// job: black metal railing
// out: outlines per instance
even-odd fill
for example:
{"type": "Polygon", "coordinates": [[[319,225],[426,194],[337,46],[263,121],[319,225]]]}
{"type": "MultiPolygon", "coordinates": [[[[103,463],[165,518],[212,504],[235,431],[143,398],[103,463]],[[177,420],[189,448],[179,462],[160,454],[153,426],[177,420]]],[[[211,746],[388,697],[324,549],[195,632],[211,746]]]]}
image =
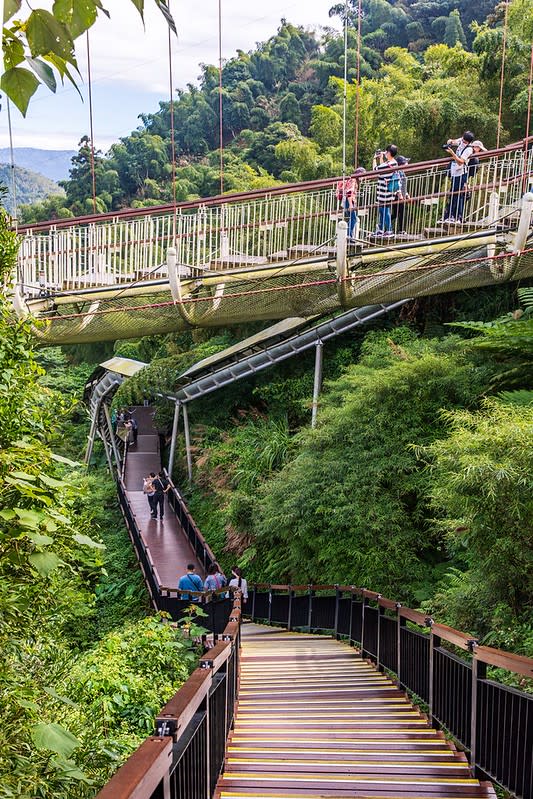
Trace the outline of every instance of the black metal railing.
{"type": "Polygon", "coordinates": [[[167,495],[169,504],[175,514],[183,532],[189,541],[194,552],[203,569],[207,572],[210,566],[216,562],[216,558],[208,545],[189,512],[183,497],[181,493],[168,476],[168,474],[165,469],[165,473],[170,484],[170,490],[167,495]]]}
{"type": "Polygon", "coordinates": [[[521,799],[533,799],[533,695],[487,678],[487,666],[498,667],[533,679],[533,660],[479,645],[476,639],[446,626],[434,623],[432,619],[368,590],[343,586],[288,586],[259,584],[251,587],[249,607],[252,620],[276,624],[291,629],[309,630],[345,638],[380,669],[396,674],[399,686],[412,692],[427,706],[429,718],[434,725],[446,728],[469,754],[473,773],[494,780],[521,799]]]}
{"type": "Polygon", "coordinates": [[[99,793],[96,799],[202,799],[213,795],[217,781],[224,765],[226,742],[233,723],[235,703],[237,699],[240,644],[240,596],[237,595],[232,604],[231,617],[222,634],[222,639],[200,659],[198,667],[180,689],[165,706],[156,718],[155,735],[147,739],[133,754],[99,793]]]}

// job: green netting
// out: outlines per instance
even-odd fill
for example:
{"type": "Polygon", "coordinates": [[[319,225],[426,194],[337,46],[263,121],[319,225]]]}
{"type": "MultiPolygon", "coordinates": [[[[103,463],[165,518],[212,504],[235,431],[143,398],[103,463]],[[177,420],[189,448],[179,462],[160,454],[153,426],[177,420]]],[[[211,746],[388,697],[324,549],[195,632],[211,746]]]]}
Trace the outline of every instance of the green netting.
{"type": "Polygon", "coordinates": [[[477,287],[533,276],[533,250],[518,257],[504,255],[488,260],[486,247],[477,245],[467,249],[442,251],[425,257],[407,257],[399,260],[397,254],[389,259],[363,266],[356,257],[350,259],[348,278],[341,292],[331,263],[308,264],[309,271],[291,272],[291,266],[282,266],[267,277],[254,275],[253,269],[236,280],[222,274],[213,285],[204,280],[184,284],[183,306],[174,303],[169,288],[149,295],[125,296],[123,286],[118,297],[85,307],[64,305],[41,318],[37,333],[43,343],[56,344],[113,340],[183,330],[190,326],[207,327],[229,326],[245,322],[322,314],[340,309],[477,287]]]}

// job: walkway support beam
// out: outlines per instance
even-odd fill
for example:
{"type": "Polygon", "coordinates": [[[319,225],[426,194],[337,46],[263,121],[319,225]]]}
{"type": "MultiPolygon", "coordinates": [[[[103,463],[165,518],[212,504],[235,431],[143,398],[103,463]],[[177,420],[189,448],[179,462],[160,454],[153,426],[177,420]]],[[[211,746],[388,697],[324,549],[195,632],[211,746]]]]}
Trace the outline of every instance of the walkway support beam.
{"type": "Polygon", "coordinates": [[[183,408],[184,430],[185,434],[186,454],[187,464],[188,478],[189,484],[192,484],[192,462],[190,442],[190,432],[189,425],[187,404],[183,402],[183,408]]]}
{"type": "Polygon", "coordinates": [[[170,452],[169,458],[168,471],[169,478],[172,479],[173,466],[174,462],[179,418],[181,404],[180,401],[176,401],[175,404],[172,432],[170,452]]]}
{"type": "Polygon", "coordinates": [[[117,471],[120,471],[121,466],[121,462],[119,453],[118,448],[116,444],[116,437],[115,437],[108,406],[106,403],[103,403],[103,408],[111,443],[113,450],[117,471]]]}
{"type": "Polygon", "coordinates": [[[311,425],[314,430],[316,426],[318,407],[318,403],[322,380],[323,354],[323,343],[320,339],[315,346],[315,361],[314,382],[312,408],[312,418],[311,425]]]}

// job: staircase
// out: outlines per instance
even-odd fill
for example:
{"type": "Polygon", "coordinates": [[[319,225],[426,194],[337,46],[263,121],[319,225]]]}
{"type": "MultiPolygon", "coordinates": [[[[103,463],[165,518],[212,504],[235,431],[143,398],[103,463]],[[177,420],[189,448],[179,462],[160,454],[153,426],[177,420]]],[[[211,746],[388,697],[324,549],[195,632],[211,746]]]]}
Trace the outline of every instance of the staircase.
{"type": "Polygon", "coordinates": [[[243,626],[240,690],[234,729],[228,741],[225,768],[215,791],[215,799],[301,799],[315,797],[352,797],[453,798],[496,797],[492,786],[472,778],[466,758],[442,733],[430,728],[426,717],[389,678],[365,661],[348,645],[323,636],[293,633],[252,624],[243,626]]]}

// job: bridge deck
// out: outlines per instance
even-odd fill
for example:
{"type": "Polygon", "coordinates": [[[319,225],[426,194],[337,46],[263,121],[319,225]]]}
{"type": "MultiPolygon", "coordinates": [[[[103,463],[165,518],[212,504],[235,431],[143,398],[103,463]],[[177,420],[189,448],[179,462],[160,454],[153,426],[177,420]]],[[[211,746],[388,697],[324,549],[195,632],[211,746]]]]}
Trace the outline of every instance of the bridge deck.
{"type": "Polygon", "coordinates": [[[187,563],[195,563],[197,573],[204,579],[204,571],[166,498],[164,505],[164,521],[152,519],[147,498],[142,490],[143,478],[152,471],[156,473],[161,469],[161,461],[159,449],[159,437],[153,421],[153,408],[140,406],[135,408],[133,413],[138,423],[138,439],[136,445],[131,446],[128,453],[124,479],[128,501],[137,521],[144,542],[149,550],[162,586],[176,589],[180,575],[185,574],[187,563]]]}
{"type": "Polygon", "coordinates": [[[246,624],[243,628],[240,691],[234,730],[228,742],[225,769],[218,783],[214,799],[308,799],[315,797],[346,799],[350,797],[421,799],[496,797],[492,785],[472,778],[466,758],[439,732],[430,727],[426,718],[393,682],[364,660],[348,645],[323,636],[293,633],[246,624]]]}

